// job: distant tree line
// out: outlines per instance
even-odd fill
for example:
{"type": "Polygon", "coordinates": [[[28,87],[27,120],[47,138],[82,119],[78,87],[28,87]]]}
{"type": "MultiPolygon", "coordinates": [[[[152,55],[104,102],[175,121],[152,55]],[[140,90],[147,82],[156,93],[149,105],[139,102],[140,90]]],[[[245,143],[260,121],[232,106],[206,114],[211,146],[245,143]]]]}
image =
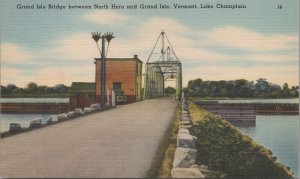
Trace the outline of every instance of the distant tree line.
{"type": "Polygon", "coordinates": [[[18,87],[14,84],[9,84],[6,86],[2,86],[1,84],[1,96],[4,97],[67,97],[68,95],[68,93],[69,87],[63,84],[58,84],[53,87],[49,87],[44,85],[39,85],[33,82],[30,82],[25,88],[18,87]]]}
{"type": "Polygon", "coordinates": [[[176,93],[176,89],[173,87],[167,86],[169,87],[166,87],[164,91],[165,95],[174,95],[176,93]]]}
{"type": "Polygon", "coordinates": [[[284,83],[282,87],[276,84],[267,81],[267,79],[261,78],[257,79],[256,82],[252,81],[248,81],[244,79],[240,79],[227,81],[223,80],[217,81],[204,81],[199,78],[198,79],[189,81],[187,86],[184,90],[189,96],[196,97],[228,97],[257,98],[276,98],[295,97],[299,97],[299,86],[293,86],[290,88],[287,83],[284,83]]]}

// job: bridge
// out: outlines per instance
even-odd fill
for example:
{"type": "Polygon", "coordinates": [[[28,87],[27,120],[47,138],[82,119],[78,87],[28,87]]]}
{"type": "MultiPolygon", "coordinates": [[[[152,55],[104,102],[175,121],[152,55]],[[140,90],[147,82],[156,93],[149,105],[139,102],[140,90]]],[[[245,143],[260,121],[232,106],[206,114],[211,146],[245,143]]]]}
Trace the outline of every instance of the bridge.
{"type": "Polygon", "coordinates": [[[145,68],[144,99],[149,99],[164,96],[165,83],[169,81],[175,81],[175,85],[176,89],[175,98],[177,100],[181,99],[182,89],[182,65],[180,61],[176,55],[174,50],[165,32],[163,30],[158,37],[156,42],[146,63],[145,68]],[[158,42],[161,41],[161,45],[159,48],[158,42]]]}
{"type": "MultiPolygon", "coordinates": [[[[104,178],[114,178],[125,177],[129,178],[144,177],[149,169],[165,133],[175,116],[177,101],[171,98],[163,98],[164,94],[165,82],[170,81],[176,82],[176,92],[175,99],[181,99],[182,87],[182,67],[166,34],[163,30],[159,36],[145,66],[144,101],[126,105],[120,106],[111,110],[96,113],[59,123],[56,125],[51,125],[1,139],[0,142],[0,177],[15,178],[31,178],[35,177],[42,178],[78,178],[91,177],[104,178]],[[157,44],[160,39],[162,44],[159,54],[155,52],[157,44]]],[[[28,105],[28,110],[36,109],[41,110],[46,107],[28,105]]],[[[6,110],[11,110],[15,107],[8,106],[6,110]]]]}
{"type": "Polygon", "coordinates": [[[17,178],[21,177],[30,178],[37,177],[58,178],[73,178],[78,177],[82,178],[86,177],[109,178],[128,177],[126,178],[144,177],[149,168],[165,132],[170,123],[174,119],[177,102],[173,99],[169,98],[156,98],[118,107],[114,109],[85,116],[72,120],[53,125],[5,138],[0,140],[0,177],[9,178],[17,178]]]}

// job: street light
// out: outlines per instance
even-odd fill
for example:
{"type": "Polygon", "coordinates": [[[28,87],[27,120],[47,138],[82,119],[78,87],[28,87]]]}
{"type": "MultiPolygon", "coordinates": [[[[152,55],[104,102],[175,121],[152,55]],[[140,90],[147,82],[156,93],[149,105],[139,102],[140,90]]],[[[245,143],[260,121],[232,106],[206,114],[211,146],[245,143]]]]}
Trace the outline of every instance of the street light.
{"type": "Polygon", "coordinates": [[[110,46],[110,41],[114,38],[115,38],[113,35],[113,33],[107,32],[108,33],[104,34],[106,41],[107,39],[108,44],[106,52],[106,58],[108,54],[109,44],[110,46]]]}
{"type": "Polygon", "coordinates": [[[108,44],[107,49],[106,51],[108,52],[109,45],[111,40],[114,38],[113,33],[109,32],[106,33],[102,35],[101,32],[92,32],[92,37],[96,43],[97,46],[101,56],[101,108],[104,109],[105,107],[106,88],[106,61],[105,59],[107,55],[107,53],[105,53],[105,42],[106,40],[108,44]],[[102,49],[99,48],[98,42],[101,38],[102,40],[102,49]]]}

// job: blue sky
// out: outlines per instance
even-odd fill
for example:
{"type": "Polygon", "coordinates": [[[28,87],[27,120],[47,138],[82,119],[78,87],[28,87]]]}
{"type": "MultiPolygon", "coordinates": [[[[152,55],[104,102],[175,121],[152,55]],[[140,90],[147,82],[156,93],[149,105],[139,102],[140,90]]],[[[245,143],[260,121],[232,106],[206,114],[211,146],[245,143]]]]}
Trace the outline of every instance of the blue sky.
{"type": "Polygon", "coordinates": [[[249,80],[254,80],[263,77],[274,83],[281,84],[287,82],[291,85],[297,85],[299,81],[299,74],[298,70],[299,62],[298,54],[299,50],[299,31],[298,0],[281,1],[273,0],[266,0],[262,2],[258,0],[233,0],[173,1],[108,1],[49,1],[25,1],[1,0],[0,12],[1,56],[1,85],[13,83],[19,86],[25,86],[31,81],[46,85],[54,85],[60,83],[70,85],[72,81],[94,81],[94,69],[93,58],[99,56],[95,43],[91,38],[91,32],[95,31],[106,32],[113,32],[117,38],[112,40],[108,57],[131,57],[137,53],[140,58],[145,63],[161,29],[165,30],[175,50],[183,65],[183,76],[184,86],[189,80],[200,78],[207,80],[230,80],[243,78],[249,80]],[[49,4],[72,5],[117,4],[127,5],[132,4],[167,4],[171,6],[175,3],[184,4],[245,4],[247,9],[175,9],[163,10],[159,9],[115,10],[68,10],[57,10],[17,9],[17,4],[25,5],[38,4],[48,5],[49,4]],[[278,4],[283,4],[283,9],[277,10],[278,4]]]}

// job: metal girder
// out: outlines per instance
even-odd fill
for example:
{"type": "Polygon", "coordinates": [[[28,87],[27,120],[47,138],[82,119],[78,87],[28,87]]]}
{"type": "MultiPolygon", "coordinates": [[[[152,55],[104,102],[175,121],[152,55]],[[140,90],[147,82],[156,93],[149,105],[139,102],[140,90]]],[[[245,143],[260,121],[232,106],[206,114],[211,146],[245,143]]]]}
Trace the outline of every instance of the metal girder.
{"type": "Polygon", "coordinates": [[[176,94],[175,99],[181,99],[182,89],[182,66],[180,61],[177,57],[173,48],[164,31],[162,31],[159,36],[155,44],[154,48],[153,48],[145,66],[145,72],[144,95],[144,99],[155,98],[164,96],[165,81],[175,80],[176,76],[176,94]],[[160,38],[162,42],[162,46],[159,51],[160,56],[155,59],[155,61],[150,58],[153,58],[153,54],[159,54],[155,52],[155,50],[157,45],[160,38]],[[166,44],[165,37],[169,45],[166,49],[165,47],[166,44]]]}

